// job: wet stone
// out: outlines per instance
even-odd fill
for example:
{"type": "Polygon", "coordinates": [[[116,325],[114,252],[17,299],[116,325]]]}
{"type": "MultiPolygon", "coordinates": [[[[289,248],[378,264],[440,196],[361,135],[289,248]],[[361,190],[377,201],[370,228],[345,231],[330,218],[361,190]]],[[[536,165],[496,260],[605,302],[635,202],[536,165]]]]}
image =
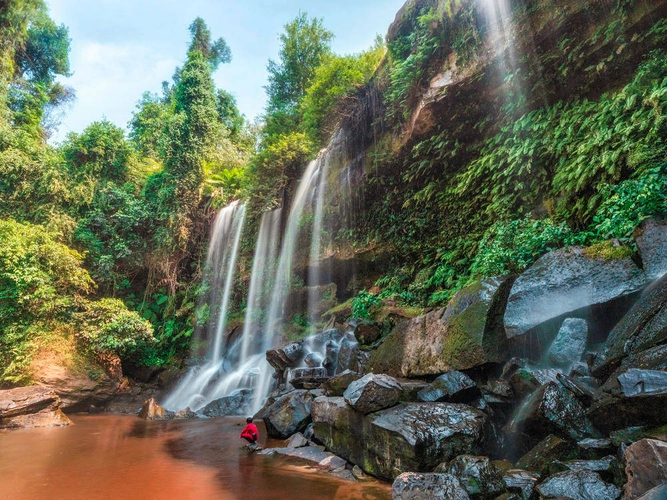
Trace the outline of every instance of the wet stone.
{"type": "Polygon", "coordinates": [[[563,471],[566,469],[560,462],[564,460],[576,457],[576,451],[569,442],[554,435],[549,435],[541,441],[532,449],[518,460],[517,467],[535,472],[544,477],[554,473],[563,471]]]}
{"type": "Polygon", "coordinates": [[[327,371],[324,367],[317,367],[315,368],[297,368],[292,371],[293,377],[290,382],[295,389],[316,389],[320,387],[322,383],[329,379],[327,371]]]}
{"type": "Polygon", "coordinates": [[[624,395],[630,397],[648,395],[662,395],[667,394],[667,372],[655,370],[647,370],[632,368],[617,377],[624,395]]]}
{"type": "Polygon", "coordinates": [[[653,488],[645,493],[640,497],[636,500],[667,500],[667,484],[664,484],[653,488]]]}
{"type": "Polygon", "coordinates": [[[574,500],[616,500],[620,495],[620,489],[613,485],[604,482],[596,472],[585,470],[577,470],[563,472],[550,477],[536,488],[543,498],[550,499],[568,498],[574,500]]]}
{"type": "Polygon", "coordinates": [[[356,410],[362,413],[366,414],[390,407],[396,404],[401,393],[401,386],[395,379],[387,375],[381,374],[369,374],[353,382],[348,386],[343,395],[346,401],[356,410]]]}
{"type": "Polygon", "coordinates": [[[474,498],[493,498],[505,490],[505,484],[500,473],[491,463],[488,457],[475,456],[469,455],[460,455],[450,462],[446,468],[445,472],[453,475],[458,478],[469,494],[474,498]]]}
{"type": "Polygon", "coordinates": [[[302,342],[295,342],[283,347],[271,349],[266,352],[266,358],[268,363],[277,371],[281,372],[288,368],[291,368],[295,366],[300,362],[304,355],[302,342]]]}
{"type": "Polygon", "coordinates": [[[322,365],[323,358],[317,353],[313,352],[309,352],[306,356],[305,355],[304,362],[307,366],[312,368],[319,367],[322,365]]]}
{"type": "Polygon", "coordinates": [[[211,417],[220,417],[234,415],[245,415],[248,411],[253,392],[249,389],[238,389],[228,396],[220,398],[211,402],[198,412],[204,415],[211,417]]]}
{"type": "Polygon", "coordinates": [[[299,448],[308,445],[308,440],[302,433],[298,432],[290,437],[285,447],[288,448],[299,448]]]}
{"type": "Polygon", "coordinates": [[[473,380],[466,375],[458,371],[453,370],[437,377],[433,383],[418,392],[418,396],[421,401],[428,402],[468,402],[478,398],[481,394],[479,389],[473,380]]]}
{"type": "Polygon", "coordinates": [[[625,453],[626,465],[626,474],[628,478],[628,482],[624,487],[624,499],[637,498],[657,486],[667,483],[667,443],[652,439],[643,439],[628,446],[625,453]]]}
{"type": "Polygon", "coordinates": [[[458,478],[450,474],[422,473],[407,472],[398,476],[394,481],[392,487],[392,500],[468,500],[470,497],[458,478]]]}
{"type": "Polygon", "coordinates": [[[346,369],[345,371],[332,377],[322,384],[322,388],[327,396],[335,397],[337,396],[341,396],[351,383],[361,378],[360,374],[346,369]]]}
{"type": "Polygon", "coordinates": [[[556,337],[550,347],[547,353],[547,360],[554,365],[566,368],[570,368],[575,363],[579,361],[585,350],[588,337],[588,326],[586,320],[578,318],[567,318],[563,322],[556,337]]]}
{"type": "Polygon", "coordinates": [[[532,496],[540,477],[537,473],[519,469],[510,469],[503,475],[503,480],[508,490],[519,494],[522,500],[529,500],[532,496]]]}
{"type": "Polygon", "coordinates": [[[278,398],[266,411],[262,418],[265,424],[268,436],[281,439],[285,439],[297,432],[305,430],[311,419],[310,409],[313,398],[312,394],[305,390],[295,390],[278,398]]]}

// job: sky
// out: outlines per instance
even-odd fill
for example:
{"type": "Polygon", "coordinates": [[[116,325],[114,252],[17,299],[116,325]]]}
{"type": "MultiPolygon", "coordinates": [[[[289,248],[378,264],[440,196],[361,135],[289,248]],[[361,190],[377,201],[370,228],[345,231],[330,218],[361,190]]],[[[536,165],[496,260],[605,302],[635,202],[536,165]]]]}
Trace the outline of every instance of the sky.
{"type": "Polygon", "coordinates": [[[55,23],[68,25],[71,41],[70,64],[73,75],[60,81],[76,90],[77,98],[68,108],[59,128],[49,142],[62,141],[69,132],[80,132],[89,124],[104,117],[122,127],[126,127],[137,102],[145,91],[160,92],[162,81],[170,80],[175,68],[184,62],[189,39],[188,25],[198,16],[206,21],[214,39],[224,37],[232,52],[232,62],[220,66],[213,76],[217,87],[227,90],[236,98],[240,111],[250,120],[261,114],[265,104],[264,86],[267,82],[266,66],[269,59],[278,60],[279,38],[285,24],[304,11],[310,16],[324,19],[324,26],[336,35],[331,47],[338,54],[357,53],[371,46],[377,34],[384,35],[405,0],[244,0],[46,0],[55,23]]]}

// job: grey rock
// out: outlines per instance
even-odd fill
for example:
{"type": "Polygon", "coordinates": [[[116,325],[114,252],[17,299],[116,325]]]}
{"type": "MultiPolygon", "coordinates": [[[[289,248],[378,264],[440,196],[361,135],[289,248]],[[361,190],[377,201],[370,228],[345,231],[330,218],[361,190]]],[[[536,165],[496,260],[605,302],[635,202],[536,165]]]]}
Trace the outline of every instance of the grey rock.
{"type": "Polygon", "coordinates": [[[308,440],[302,433],[298,432],[289,438],[288,442],[285,447],[288,448],[299,448],[308,445],[308,440]]]}
{"type": "Polygon", "coordinates": [[[374,343],[381,338],[381,330],[377,324],[369,320],[358,318],[352,318],[348,323],[348,325],[358,342],[363,345],[369,345],[374,343]]]}
{"type": "Polygon", "coordinates": [[[361,378],[361,374],[348,370],[346,370],[330,378],[322,384],[322,388],[325,392],[325,395],[332,397],[342,396],[345,391],[351,383],[361,378]]]}
{"type": "Polygon", "coordinates": [[[361,467],[367,473],[385,479],[391,479],[406,471],[430,471],[442,461],[451,459],[460,454],[480,454],[487,418],[485,414],[466,405],[446,403],[407,403],[367,415],[357,412],[342,398],[322,398],[315,399],[312,406],[313,427],[315,438],[333,452],[361,467]]]}
{"type": "Polygon", "coordinates": [[[294,458],[307,463],[325,471],[331,472],[346,466],[346,461],[331,453],[323,451],[315,447],[309,446],[295,448],[271,448],[263,450],[258,454],[263,455],[270,455],[277,454],[294,458]]]}
{"type": "Polygon", "coordinates": [[[625,397],[632,397],[646,395],[662,395],[667,394],[667,372],[656,370],[647,370],[632,368],[616,377],[619,383],[625,397]]]}
{"type": "Polygon", "coordinates": [[[634,233],[635,241],[637,245],[647,277],[652,280],[662,277],[667,271],[667,219],[662,218],[660,219],[647,219],[641,223],[634,233]]]}
{"type": "Polygon", "coordinates": [[[418,396],[421,401],[428,402],[469,402],[477,398],[481,395],[480,390],[472,379],[463,373],[454,370],[441,375],[435,379],[435,381],[420,391],[419,390],[418,396]]]}
{"type": "Polygon", "coordinates": [[[518,442],[527,441],[528,444],[551,433],[566,435],[572,439],[579,440],[590,437],[601,437],[588,418],[584,409],[571,392],[558,383],[549,382],[526,399],[505,429],[506,434],[518,442]]]}
{"type": "Polygon", "coordinates": [[[585,350],[588,337],[588,326],[586,320],[578,318],[568,318],[563,321],[556,337],[550,347],[547,353],[547,358],[549,362],[561,367],[569,369],[572,365],[580,360],[585,350]]]}
{"type": "Polygon", "coordinates": [[[310,390],[319,388],[329,377],[327,371],[324,367],[316,367],[314,368],[297,368],[292,371],[293,378],[290,380],[290,384],[296,389],[306,389],[310,390]]]}
{"type": "Polygon", "coordinates": [[[494,498],[505,490],[505,484],[502,476],[498,470],[492,465],[488,457],[465,455],[460,455],[454,459],[448,464],[445,472],[457,477],[465,488],[470,496],[474,498],[494,498]]]}
{"type": "Polygon", "coordinates": [[[554,435],[549,435],[519,459],[516,464],[518,468],[528,470],[537,473],[540,477],[545,477],[551,474],[564,471],[566,469],[560,462],[564,460],[576,457],[576,451],[568,440],[562,439],[554,435]]]}
{"type": "Polygon", "coordinates": [[[392,500],[469,500],[470,497],[458,478],[450,474],[422,473],[407,472],[398,476],[394,481],[392,485],[392,500]]]}
{"type": "Polygon", "coordinates": [[[657,486],[648,491],[636,500],[667,500],[667,484],[662,484],[664,485],[657,486]]]}
{"type": "Polygon", "coordinates": [[[390,407],[396,404],[401,393],[401,386],[395,379],[387,375],[381,374],[368,374],[358,380],[352,382],[344,392],[343,396],[348,403],[356,410],[362,413],[366,414],[390,407]]]}
{"type": "Polygon", "coordinates": [[[296,367],[305,355],[302,344],[302,342],[295,342],[286,346],[272,349],[266,351],[266,358],[269,364],[277,371],[281,372],[288,368],[296,367]]]}
{"type": "Polygon", "coordinates": [[[295,390],[278,398],[266,411],[262,418],[265,424],[268,436],[281,439],[285,439],[297,432],[305,430],[311,419],[310,411],[313,398],[312,394],[305,390],[295,390]]]}
{"type": "Polygon", "coordinates": [[[575,471],[568,471],[557,474],[550,477],[544,482],[537,487],[537,489],[541,496],[546,499],[567,498],[574,500],[616,500],[620,495],[620,489],[613,485],[604,482],[596,472],[585,470],[579,470],[575,471]]]}
{"type": "Polygon", "coordinates": [[[540,476],[534,472],[532,472],[520,469],[510,469],[504,474],[503,479],[506,486],[509,491],[518,493],[523,500],[529,500],[532,496],[540,476]]]}
{"type": "Polygon", "coordinates": [[[630,258],[607,260],[603,258],[590,258],[583,248],[571,247],[550,252],[540,258],[514,282],[508,300],[504,320],[505,329],[508,338],[517,337],[550,320],[591,306],[604,304],[614,299],[628,295],[638,291],[646,284],[646,276],[630,258]]]}
{"type": "Polygon", "coordinates": [[[209,417],[218,417],[234,415],[244,415],[248,412],[249,406],[252,396],[252,391],[249,389],[238,389],[228,396],[223,397],[213,401],[198,412],[209,417]]]}
{"type": "Polygon", "coordinates": [[[322,364],[323,359],[319,354],[314,352],[310,352],[305,356],[304,361],[304,362],[308,367],[313,368],[320,367],[322,364]]]}

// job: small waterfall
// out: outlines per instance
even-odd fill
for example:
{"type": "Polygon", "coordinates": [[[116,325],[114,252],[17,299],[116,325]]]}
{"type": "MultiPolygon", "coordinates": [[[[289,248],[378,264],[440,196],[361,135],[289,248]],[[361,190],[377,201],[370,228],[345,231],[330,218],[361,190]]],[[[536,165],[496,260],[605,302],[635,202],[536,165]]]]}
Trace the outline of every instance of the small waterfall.
{"type": "MultiPolygon", "coordinates": [[[[224,330],[226,324],[232,288],[235,276],[239,245],[245,214],[245,206],[235,201],[218,213],[212,230],[204,274],[204,279],[208,287],[208,292],[201,301],[209,304],[210,318],[216,318],[209,322],[205,337],[208,342],[206,361],[203,365],[192,368],[164,402],[166,408],[179,410],[188,406],[196,410],[213,399],[207,395],[207,389],[213,380],[219,377],[224,368],[225,361],[223,350],[225,345],[224,330]]],[[[200,332],[195,337],[201,337],[200,332]]]]}

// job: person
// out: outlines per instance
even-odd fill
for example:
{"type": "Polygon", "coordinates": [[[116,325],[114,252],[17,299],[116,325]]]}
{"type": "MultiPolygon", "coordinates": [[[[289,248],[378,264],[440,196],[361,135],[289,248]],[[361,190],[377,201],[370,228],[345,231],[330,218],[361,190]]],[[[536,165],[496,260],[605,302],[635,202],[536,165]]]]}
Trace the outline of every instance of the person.
{"type": "Polygon", "coordinates": [[[259,436],[257,427],[251,422],[253,421],[252,417],[247,417],[246,420],[247,424],[242,431],[240,437],[248,442],[247,448],[251,450],[255,450],[260,447],[256,444],[259,436]]]}

